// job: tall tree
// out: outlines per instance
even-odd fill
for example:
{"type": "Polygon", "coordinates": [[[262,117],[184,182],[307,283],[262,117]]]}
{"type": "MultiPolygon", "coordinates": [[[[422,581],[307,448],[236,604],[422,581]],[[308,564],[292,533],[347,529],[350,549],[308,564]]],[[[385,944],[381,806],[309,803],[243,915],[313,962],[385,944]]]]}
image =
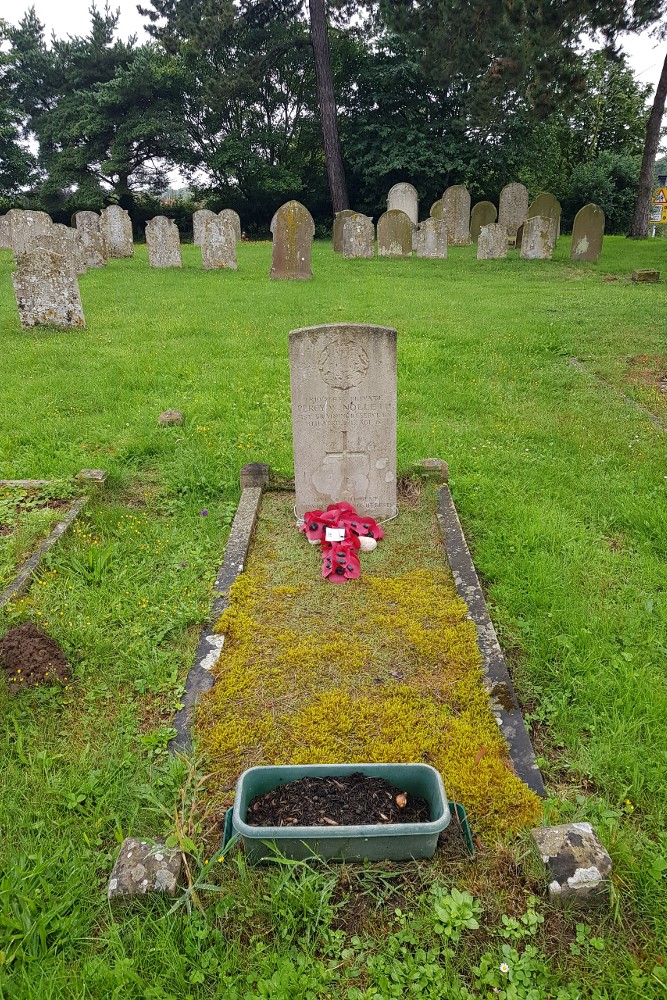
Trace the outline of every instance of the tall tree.
{"type": "Polygon", "coordinates": [[[60,198],[76,189],[78,205],[97,208],[112,191],[118,201],[130,209],[135,189],[163,190],[167,183],[166,166],[183,154],[180,82],[164,52],[152,45],[137,46],[134,37],[125,42],[115,37],[119,17],[107,8],[102,12],[91,6],[91,27],[88,36],[53,40],[50,48],[44,41],[42,26],[31,11],[16,28],[9,29],[10,50],[18,105],[39,145],[39,163],[47,175],[43,193],[46,198],[60,198]]]}
{"type": "Polygon", "coordinates": [[[334,91],[329,44],[325,0],[309,0],[310,24],[310,31],[316,75],[318,99],[327,173],[332,204],[334,214],[349,207],[348,197],[338,129],[337,109],[334,91]]]}
{"type": "Polygon", "coordinates": [[[662,68],[646,130],[646,137],[643,154],[636,201],[629,237],[636,239],[644,239],[648,237],[649,223],[649,216],[655,163],[661,131],[661,127],[667,95],[667,55],[662,68]]]}

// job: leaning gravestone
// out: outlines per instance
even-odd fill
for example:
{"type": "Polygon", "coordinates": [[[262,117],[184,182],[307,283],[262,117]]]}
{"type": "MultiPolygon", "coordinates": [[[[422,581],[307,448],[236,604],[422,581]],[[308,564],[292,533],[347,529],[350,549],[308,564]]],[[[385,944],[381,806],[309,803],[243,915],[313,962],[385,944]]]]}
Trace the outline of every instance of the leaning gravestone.
{"type": "Polygon", "coordinates": [[[204,270],[226,269],[237,270],[236,253],[236,238],[233,225],[229,220],[212,214],[211,218],[206,218],[204,222],[201,246],[202,266],[204,270]]]}
{"type": "Polygon", "coordinates": [[[447,226],[448,242],[449,246],[465,246],[470,244],[470,215],[471,197],[465,185],[455,185],[448,188],[445,192],[442,199],[443,207],[442,217],[447,226]]]}
{"type": "Polygon", "coordinates": [[[359,213],[353,213],[344,220],[342,237],[343,245],[343,255],[346,259],[363,258],[374,258],[375,231],[372,218],[359,213]]]}
{"type": "Polygon", "coordinates": [[[332,243],[334,252],[339,253],[343,253],[343,233],[344,225],[346,220],[359,214],[352,210],[347,209],[336,213],[334,219],[332,237],[332,243]]]}
{"type": "Polygon", "coordinates": [[[604,233],[605,221],[604,211],[592,202],[579,209],[575,217],[572,234],[571,259],[584,261],[595,262],[599,259],[601,253],[604,233]]]}
{"type": "Polygon", "coordinates": [[[181,268],[182,264],[179,231],[175,221],[166,217],[158,216],[148,221],[145,228],[146,241],[148,251],[149,267],[154,268],[181,268]]]}
{"type": "Polygon", "coordinates": [[[410,219],[415,227],[418,223],[419,205],[419,199],[418,192],[412,184],[403,182],[394,185],[390,190],[387,199],[387,211],[396,210],[403,211],[410,219]]]}
{"type": "Polygon", "coordinates": [[[471,239],[473,243],[477,243],[479,238],[480,231],[482,227],[491,225],[495,223],[497,218],[497,211],[495,205],[488,201],[483,201],[475,204],[471,212],[470,231],[471,239]]]}
{"type": "Polygon", "coordinates": [[[192,216],[193,238],[194,245],[201,246],[202,244],[204,225],[207,219],[216,217],[216,213],[206,209],[195,211],[192,216]]]}
{"type": "Polygon", "coordinates": [[[443,204],[442,199],[437,199],[432,205],[430,211],[430,217],[435,219],[439,221],[443,221],[443,204]]]}
{"type": "Polygon", "coordinates": [[[514,182],[507,185],[501,190],[499,202],[498,223],[507,229],[510,244],[515,244],[517,232],[528,216],[529,204],[529,194],[527,188],[522,183],[514,182]]]}
{"type": "Polygon", "coordinates": [[[521,257],[528,260],[541,259],[551,259],[554,247],[554,233],[553,220],[549,218],[540,216],[534,216],[524,221],[521,245],[521,257]]]}
{"type": "Polygon", "coordinates": [[[100,230],[105,242],[108,258],[121,259],[132,257],[134,253],[132,223],[128,212],[118,205],[110,205],[101,212],[100,230]]]}
{"type": "Polygon", "coordinates": [[[508,236],[507,231],[504,226],[496,223],[492,223],[482,227],[478,239],[477,258],[479,260],[502,259],[507,257],[508,247],[508,236]]]}
{"type": "Polygon", "coordinates": [[[273,241],[272,264],[270,275],[271,280],[312,280],[311,260],[313,239],[315,228],[313,219],[309,212],[302,204],[293,200],[281,206],[275,214],[271,226],[273,241]]]}
{"type": "Polygon", "coordinates": [[[0,249],[11,249],[11,230],[10,221],[7,215],[0,217],[0,249]]]}
{"type": "Polygon", "coordinates": [[[441,259],[447,259],[447,227],[445,222],[430,218],[420,224],[416,233],[415,244],[416,255],[418,258],[441,259]]]}
{"type": "Polygon", "coordinates": [[[75,224],[81,240],[85,262],[88,268],[97,268],[106,267],[107,263],[106,247],[100,226],[101,221],[97,213],[90,211],[82,211],[75,214],[75,224]]]}
{"type": "Polygon", "coordinates": [[[62,224],[53,223],[45,233],[31,233],[27,240],[26,253],[38,245],[64,257],[77,274],[86,273],[87,267],[84,258],[83,247],[77,230],[62,224]]]}
{"type": "Polygon", "coordinates": [[[236,211],[231,209],[223,209],[218,213],[218,217],[227,220],[232,225],[237,242],[241,240],[242,236],[240,217],[236,211]]]}
{"type": "Polygon", "coordinates": [[[31,248],[17,257],[17,271],[11,275],[22,328],[29,328],[40,325],[53,325],[66,328],[84,328],[85,323],[76,272],[71,260],[55,249],[59,244],[59,237],[52,238],[48,233],[35,240],[31,248]]]}
{"type": "Polygon", "coordinates": [[[552,242],[555,247],[560,231],[561,205],[554,195],[547,192],[542,192],[536,198],[530,206],[527,218],[539,216],[550,219],[552,232],[552,242]]]}
{"type": "Polygon", "coordinates": [[[32,211],[17,209],[11,209],[5,218],[9,219],[11,244],[15,259],[27,251],[35,235],[40,235],[48,232],[52,225],[52,220],[48,214],[40,211],[32,211]]]}
{"type": "Polygon", "coordinates": [[[410,258],[412,254],[414,225],[411,220],[404,212],[397,210],[388,210],[378,219],[377,230],[378,256],[393,258],[410,258]]]}
{"type": "Polygon", "coordinates": [[[297,515],[341,501],[348,501],[362,514],[371,514],[378,519],[396,514],[396,395],[397,363],[395,330],[371,325],[335,324],[295,330],[290,333],[290,366],[296,502],[297,515]]]}

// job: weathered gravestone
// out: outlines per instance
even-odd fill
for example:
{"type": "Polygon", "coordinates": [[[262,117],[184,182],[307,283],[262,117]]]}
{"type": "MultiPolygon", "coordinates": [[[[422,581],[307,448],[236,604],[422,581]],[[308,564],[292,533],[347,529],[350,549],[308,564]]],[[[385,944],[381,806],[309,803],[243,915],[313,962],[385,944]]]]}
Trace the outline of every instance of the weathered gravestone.
{"type": "Polygon", "coordinates": [[[308,210],[297,201],[290,201],[279,208],[272,221],[273,247],[270,276],[271,280],[312,280],[311,260],[313,239],[315,228],[313,219],[308,210]]]}
{"type": "Polygon", "coordinates": [[[30,211],[18,209],[11,209],[5,218],[9,219],[11,244],[15,259],[27,251],[35,235],[46,233],[52,227],[52,220],[48,214],[40,211],[30,211]]]}
{"type": "Polygon", "coordinates": [[[373,258],[375,247],[375,232],[372,218],[359,213],[351,213],[353,214],[344,220],[343,231],[343,255],[346,259],[361,258],[373,258]]]}
{"type": "Polygon", "coordinates": [[[346,220],[359,214],[352,210],[347,209],[336,213],[334,219],[332,237],[333,250],[337,253],[343,253],[343,233],[344,225],[346,220]]]}
{"type": "Polygon", "coordinates": [[[443,203],[442,199],[437,199],[432,205],[430,211],[430,217],[435,219],[439,221],[443,221],[443,203]]]}
{"type": "Polygon", "coordinates": [[[101,212],[100,230],[105,242],[108,258],[118,259],[133,257],[134,251],[132,225],[129,213],[118,205],[110,205],[101,212]]]}
{"type": "Polygon", "coordinates": [[[90,211],[82,211],[75,214],[74,221],[82,243],[85,262],[88,268],[98,268],[107,266],[106,248],[100,226],[101,220],[97,213],[90,211]]]}
{"type": "Polygon", "coordinates": [[[12,278],[21,326],[27,328],[42,325],[53,325],[66,328],[85,328],[85,323],[75,267],[70,259],[58,251],[59,238],[44,234],[36,239],[28,251],[17,256],[17,272],[12,274],[12,278]]]}
{"type": "Polygon", "coordinates": [[[215,213],[209,210],[208,209],[194,211],[192,219],[193,233],[193,243],[197,246],[201,246],[203,237],[204,225],[207,219],[213,218],[217,217],[215,213]]]}
{"type": "Polygon", "coordinates": [[[420,224],[416,233],[415,244],[416,256],[420,258],[447,259],[447,227],[445,222],[433,218],[429,218],[420,224]]]}
{"type": "Polygon", "coordinates": [[[54,223],[43,233],[31,232],[26,239],[25,252],[28,252],[37,246],[48,249],[64,257],[77,274],[86,273],[87,269],[84,257],[83,245],[77,230],[62,224],[54,223]]]}
{"type": "Polygon", "coordinates": [[[213,214],[204,220],[201,248],[202,262],[202,269],[206,270],[221,269],[237,270],[236,251],[236,238],[233,226],[229,220],[213,214]]]}
{"type": "Polygon", "coordinates": [[[524,222],[528,216],[529,204],[529,194],[527,188],[522,183],[514,182],[507,185],[501,190],[499,202],[498,223],[507,229],[509,242],[513,245],[516,241],[516,235],[519,228],[524,222]]]}
{"type": "Polygon", "coordinates": [[[545,217],[534,216],[524,221],[521,244],[521,257],[528,260],[539,259],[551,259],[554,247],[554,235],[553,220],[545,217]]]}
{"type": "Polygon", "coordinates": [[[415,227],[418,223],[419,199],[418,192],[412,184],[404,182],[400,182],[392,187],[388,193],[387,204],[387,210],[390,211],[394,210],[403,211],[410,219],[415,227]]]}
{"type": "Polygon", "coordinates": [[[507,257],[508,247],[508,236],[506,228],[497,223],[492,223],[482,227],[478,238],[477,259],[481,260],[502,259],[507,257]]]}
{"type": "Polygon", "coordinates": [[[601,253],[604,233],[605,221],[604,211],[594,203],[589,203],[580,209],[575,216],[572,235],[571,259],[594,262],[598,260],[601,253]]]}
{"type": "Polygon", "coordinates": [[[396,397],[397,362],[395,330],[371,325],[336,324],[295,330],[289,336],[296,503],[297,515],[344,500],[354,505],[359,512],[379,518],[393,515],[396,511],[396,397]]]}
{"type": "Polygon", "coordinates": [[[524,224],[523,222],[518,228],[516,233],[515,240],[515,248],[520,250],[522,245],[524,224]]]}
{"type": "Polygon", "coordinates": [[[0,249],[11,249],[11,230],[10,221],[7,215],[0,217],[0,249]]]}
{"type": "Polygon", "coordinates": [[[166,217],[158,216],[148,221],[145,230],[149,264],[150,268],[182,268],[182,263],[179,231],[175,221],[166,217]]]}
{"type": "Polygon", "coordinates": [[[443,207],[442,217],[447,226],[448,242],[449,246],[465,246],[470,244],[470,215],[471,197],[465,185],[455,185],[448,188],[445,192],[442,199],[443,207]]]}
{"type": "Polygon", "coordinates": [[[378,221],[377,230],[378,256],[393,258],[410,258],[412,254],[413,242],[413,224],[411,220],[404,212],[397,210],[389,210],[382,215],[378,221]]]}
{"type": "Polygon", "coordinates": [[[473,243],[477,243],[479,238],[480,231],[482,227],[491,225],[495,223],[497,218],[497,211],[495,205],[488,201],[483,201],[475,204],[471,212],[470,231],[471,239],[473,243]]]}
{"type": "Polygon", "coordinates": [[[547,192],[543,192],[538,195],[529,208],[527,218],[538,217],[548,218],[551,224],[552,240],[553,247],[555,247],[560,233],[560,227],[561,207],[560,203],[555,196],[547,192]]]}
{"type": "Polygon", "coordinates": [[[231,209],[223,209],[218,214],[219,218],[225,219],[231,223],[237,242],[241,240],[242,236],[240,217],[236,211],[231,209]]]}

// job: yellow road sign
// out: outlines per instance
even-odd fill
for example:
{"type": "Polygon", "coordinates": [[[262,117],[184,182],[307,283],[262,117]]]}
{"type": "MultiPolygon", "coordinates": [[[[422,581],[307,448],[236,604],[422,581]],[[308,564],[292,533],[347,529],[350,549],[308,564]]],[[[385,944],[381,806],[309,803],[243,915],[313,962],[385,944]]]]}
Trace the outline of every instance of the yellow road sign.
{"type": "Polygon", "coordinates": [[[667,188],[662,187],[658,189],[653,198],[652,203],[655,206],[659,205],[662,206],[667,205],[667,188]]]}

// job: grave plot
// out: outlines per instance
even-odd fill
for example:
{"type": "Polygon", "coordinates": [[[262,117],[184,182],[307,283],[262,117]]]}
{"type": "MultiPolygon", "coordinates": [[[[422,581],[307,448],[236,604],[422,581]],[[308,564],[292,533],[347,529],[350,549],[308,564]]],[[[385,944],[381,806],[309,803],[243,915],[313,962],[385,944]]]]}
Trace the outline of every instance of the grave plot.
{"type": "Polygon", "coordinates": [[[408,480],[399,492],[399,516],[385,525],[386,537],[374,552],[361,555],[362,577],[335,587],[321,576],[321,552],[296,531],[293,493],[265,493],[247,565],[230,590],[229,604],[216,625],[225,642],[214,669],[215,685],[200,701],[196,719],[197,741],[211,762],[214,786],[226,802],[242,770],[257,764],[388,762],[427,762],[441,771],[449,797],[462,802],[483,839],[513,832],[536,822],[541,810],[540,799],[512,772],[508,750],[488,701],[474,625],[447,569],[436,517],[436,489],[408,480]]]}
{"type": "MultiPolygon", "coordinates": [[[[73,482],[52,480],[47,482],[31,481],[0,484],[0,605],[4,595],[31,557],[37,556],[40,548],[50,537],[59,524],[67,521],[67,526],[79,510],[83,501],[73,482]]],[[[30,569],[23,584],[16,592],[27,587],[30,575],[30,569]]]]}

